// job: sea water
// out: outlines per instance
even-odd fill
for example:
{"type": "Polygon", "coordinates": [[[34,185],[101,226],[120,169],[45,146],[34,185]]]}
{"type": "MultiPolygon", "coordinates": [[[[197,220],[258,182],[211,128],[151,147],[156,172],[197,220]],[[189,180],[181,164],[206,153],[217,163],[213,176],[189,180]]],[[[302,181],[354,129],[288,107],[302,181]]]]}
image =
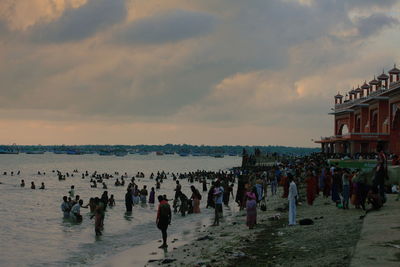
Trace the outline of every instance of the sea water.
{"type": "MultiPolygon", "coordinates": [[[[126,215],[125,210],[124,197],[130,178],[140,171],[145,174],[145,178],[135,178],[140,189],[146,184],[149,192],[155,185],[155,180],[149,179],[151,171],[156,175],[157,171],[180,173],[199,170],[208,170],[212,171],[225,170],[240,165],[241,159],[237,157],[214,158],[210,157],[181,157],[177,155],[158,156],[154,154],[144,155],[128,155],[124,157],[89,155],[71,155],[47,153],[36,155],[19,154],[15,155],[0,155],[0,216],[0,266],[55,266],[78,265],[95,265],[128,251],[130,257],[146,260],[152,251],[147,251],[143,255],[143,246],[157,242],[161,235],[155,224],[157,205],[136,205],[131,215],[126,215]],[[119,171],[119,176],[106,180],[108,195],[114,194],[117,206],[107,209],[103,236],[97,238],[94,233],[94,221],[90,219],[89,210],[82,208],[83,222],[79,224],[64,220],[60,208],[63,196],[68,194],[71,185],[75,185],[75,195],[79,195],[86,205],[90,197],[100,197],[104,190],[99,183],[97,188],[90,188],[90,175],[94,172],[112,174],[119,171]],[[114,186],[115,179],[126,172],[129,178],[125,179],[125,186],[114,186]],[[67,177],[65,181],[59,181],[55,170],[75,175],[72,177],[67,177]],[[36,190],[30,189],[31,180],[36,184],[36,190]],[[25,187],[21,189],[20,184],[21,179],[25,180],[25,187]],[[85,171],[89,171],[89,177],[81,178],[85,171]],[[38,189],[43,181],[45,185],[45,190],[38,189]],[[72,173],[76,168],[79,173],[72,173]]],[[[169,231],[170,236],[179,235],[184,236],[204,227],[205,220],[208,224],[213,215],[213,210],[205,209],[207,194],[202,192],[201,214],[192,214],[185,217],[174,215],[169,231]]],[[[161,188],[155,194],[166,194],[171,200],[174,196],[175,181],[170,177],[161,184],[161,188]]],[[[186,179],[181,182],[183,192],[190,197],[190,184],[186,179]]],[[[193,183],[197,188],[202,191],[201,184],[193,183]]]]}

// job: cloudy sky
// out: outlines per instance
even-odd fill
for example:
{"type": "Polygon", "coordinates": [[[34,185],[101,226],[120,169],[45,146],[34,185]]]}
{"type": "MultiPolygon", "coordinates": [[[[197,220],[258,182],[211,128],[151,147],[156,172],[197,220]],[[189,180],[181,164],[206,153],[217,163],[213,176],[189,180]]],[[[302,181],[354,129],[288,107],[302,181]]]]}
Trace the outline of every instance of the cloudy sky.
{"type": "Polygon", "coordinates": [[[225,144],[315,146],[311,140],[332,134],[333,128],[332,116],[327,115],[333,103],[333,96],[339,91],[344,92],[382,72],[382,68],[390,69],[396,62],[400,64],[400,1],[392,0],[117,0],[0,0],[0,144],[149,144],[182,143],[220,145],[225,144]]]}

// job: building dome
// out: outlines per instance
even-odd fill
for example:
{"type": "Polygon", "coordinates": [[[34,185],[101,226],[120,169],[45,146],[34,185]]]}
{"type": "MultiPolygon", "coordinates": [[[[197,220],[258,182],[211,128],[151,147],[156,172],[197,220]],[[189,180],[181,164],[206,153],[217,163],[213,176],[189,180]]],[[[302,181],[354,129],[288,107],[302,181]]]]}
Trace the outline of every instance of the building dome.
{"type": "Polygon", "coordinates": [[[394,64],[394,68],[389,71],[389,74],[400,74],[400,70],[396,67],[396,64],[394,64]]]}
{"type": "Polygon", "coordinates": [[[369,82],[370,85],[379,85],[379,81],[377,80],[376,79],[374,75],[374,79],[369,82]]]}
{"type": "Polygon", "coordinates": [[[389,79],[389,76],[388,75],[384,73],[384,72],[383,70],[382,74],[377,77],[379,81],[380,80],[385,80],[389,79]]]}
{"type": "Polygon", "coordinates": [[[354,91],[356,93],[362,93],[363,90],[358,86],[354,91]]]}
{"type": "Polygon", "coordinates": [[[342,96],[338,91],[338,94],[333,97],[337,98],[343,98],[343,94],[342,96]]]}
{"type": "Polygon", "coordinates": [[[370,87],[366,82],[366,80],[363,85],[362,84],[361,89],[369,89],[370,87]]]}

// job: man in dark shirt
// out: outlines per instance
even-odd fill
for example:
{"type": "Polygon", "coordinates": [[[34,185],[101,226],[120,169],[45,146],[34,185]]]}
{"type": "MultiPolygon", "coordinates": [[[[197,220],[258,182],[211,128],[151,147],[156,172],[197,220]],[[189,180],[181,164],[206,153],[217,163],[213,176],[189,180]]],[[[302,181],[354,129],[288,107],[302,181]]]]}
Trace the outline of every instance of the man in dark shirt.
{"type": "Polygon", "coordinates": [[[163,244],[158,248],[166,248],[168,247],[167,242],[167,230],[168,226],[171,222],[171,210],[170,206],[168,202],[163,196],[159,195],[158,197],[159,203],[156,222],[157,223],[157,227],[161,230],[162,234],[163,244]]]}

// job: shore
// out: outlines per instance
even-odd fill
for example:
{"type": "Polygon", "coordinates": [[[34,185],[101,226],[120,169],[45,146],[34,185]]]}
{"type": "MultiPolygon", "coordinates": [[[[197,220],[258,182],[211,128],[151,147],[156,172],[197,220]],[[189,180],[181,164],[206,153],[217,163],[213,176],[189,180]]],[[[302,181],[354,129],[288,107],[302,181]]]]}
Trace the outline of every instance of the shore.
{"type": "Polygon", "coordinates": [[[278,190],[278,196],[268,197],[266,212],[258,210],[257,227],[250,231],[246,225],[246,211],[241,211],[228,218],[219,226],[206,228],[198,233],[193,242],[171,250],[165,253],[164,259],[151,261],[145,266],[290,266],[349,266],[355,248],[359,239],[363,221],[360,217],[365,212],[352,208],[348,210],[338,209],[332,201],[319,196],[315,201],[313,206],[309,206],[304,202],[297,207],[297,220],[308,218],[313,220],[313,225],[301,226],[287,226],[287,199],[282,199],[278,190]]]}

